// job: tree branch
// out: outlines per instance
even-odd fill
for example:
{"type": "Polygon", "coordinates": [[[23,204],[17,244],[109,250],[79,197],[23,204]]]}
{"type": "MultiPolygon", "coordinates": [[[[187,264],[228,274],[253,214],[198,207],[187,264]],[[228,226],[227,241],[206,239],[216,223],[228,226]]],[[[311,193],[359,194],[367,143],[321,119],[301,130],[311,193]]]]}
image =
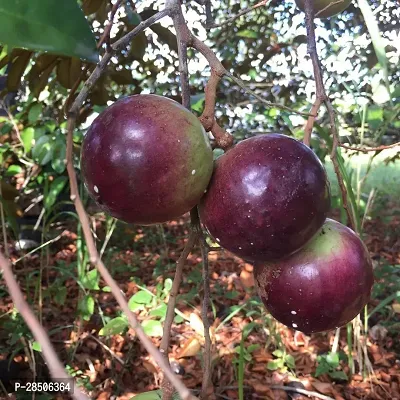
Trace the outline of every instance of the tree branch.
{"type": "Polygon", "coordinates": [[[271,389],[288,391],[289,392],[294,392],[308,396],[312,396],[322,400],[334,400],[332,397],[324,395],[314,391],[310,391],[305,389],[293,387],[278,385],[271,385],[270,387],[271,389]]]}
{"type": "Polygon", "coordinates": [[[227,24],[229,24],[233,22],[240,17],[262,6],[265,6],[269,0],[264,0],[248,8],[241,11],[237,14],[220,23],[216,24],[216,23],[206,24],[206,28],[209,29],[221,27],[227,24]]]}
{"type": "MultiPolygon", "coordinates": [[[[169,296],[166,316],[163,328],[163,334],[160,346],[160,351],[168,362],[168,351],[171,333],[171,330],[174,317],[177,297],[182,279],[183,269],[186,260],[194,245],[198,238],[198,233],[192,230],[190,234],[187,242],[177,262],[175,274],[172,287],[169,296]]],[[[167,400],[172,398],[175,390],[169,380],[164,377],[161,385],[163,400],[167,400]]]]}
{"type": "Polygon", "coordinates": [[[117,0],[115,4],[113,6],[111,11],[110,16],[109,22],[105,28],[103,33],[97,45],[98,50],[104,44],[102,43],[106,43],[108,49],[110,46],[110,37],[111,29],[113,25],[114,22],[114,18],[117,11],[123,0],[117,0]]]}
{"type": "Polygon", "coordinates": [[[358,152],[362,152],[364,153],[380,151],[387,149],[389,149],[400,146],[400,142],[399,142],[388,145],[382,145],[377,147],[369,148],[365,148],[353,147],[349,146],[339,143],[338,146],[345,149],[354,151],[358,152]]]}
{"type": "Polygon", "coordinates": [[[183,400],[194,400],[196,399],[173,372],[168,363],[149,338],[144,332],[137,320],[135,314],[131,312],[125,297],[100,258],[91,232],[88,218],[79,195],[77,180],[73,162],[73,131],[75,127],[75,122],[78,111],[80,107],[86,99],[89,92],[104,71],[114,53],[123,48],[131,41],[133,37],[160,19],[170,14],[171,10],[166,8],[148,19],[142,22],[130,32],[123,37],[108,48],[102,59],[84,85],[69,111],[68,122],[67,147],[67,168],[70,181],[71,199],[74,203],[78,215],[81,223],[90,258],[90,262],[95,266],[115,297],[122,311],[126,314],[129,324],[134,328],[139,339],[148,352],[154,359],[163,371],[166,376],[176,389],[183,400]]]}
{"type": "Polygon", "coordinates": [[[211,378],[212,371],[211,364],[211,344],[212,346],[210,335],[210,322],[208,318],[208,312],[210,305],[210,286],[209,273],[208,250],[199,221],[197,229],[200,234],[200,245],[202,257],[202,267],[203,289],[203,297],[202,310],[201,314],[204,327],[204,332],[205,344],[203,361],[204,367],[201,393],[200,398],[204,400],[208,399],[210,386],[212,385],[211,378]]]}
{"type": "MultiPolygon", "coordinates": [[[[36,341],[40,344],[43,355],[49,369],[51,376],[55,379],[71,380],[74,379],[67,374],[62,364],[59,360],[55,351],[51,343],[46,331],[40,323],[26,301],[16,280],[13,274],[11,263],[0,253],[0,268],[3,272],[3,276],[5,280],[15,307],[19,312],[25,321],[32,333],[36,341]]],[[[77,388],[72,391],[71,394],[76,400],[86,400],[90,399],[77,388]]]]}
{"type": "MultiPolygon", "coordinates": [[[[340,171],[337,155],[337,149],[339,142],[339,136],[336,123],[335,111],[326,93],[323,81],[322,71],[316,47],[316,42],[314,20],[314,10],[313,8],[314,0],[305,0],[305,19],[307,34],[307,44],[308,52],[312,61],[316,88],[316,100],[311,111],[318,110],[321,104],[324,103],[328,112],[330,123],[333,142],[332,148],[330,156],[333,164],[341,192],[343,207],[345,209],[348,220],[353,230],[356,230],[354,215],[348,204],[348,198],[347,189],[340,171]]],[[[307,143],[311,134],[315,117],[310,116],[306,129],[306,134],[304,140],[307,143]]]]}

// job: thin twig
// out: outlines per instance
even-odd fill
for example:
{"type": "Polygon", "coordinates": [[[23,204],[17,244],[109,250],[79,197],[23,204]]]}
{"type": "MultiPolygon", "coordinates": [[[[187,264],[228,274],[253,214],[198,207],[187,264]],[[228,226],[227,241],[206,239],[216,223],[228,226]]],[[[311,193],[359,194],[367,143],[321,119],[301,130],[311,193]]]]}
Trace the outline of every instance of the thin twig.
{"type": "MultiPolygon", "coordinates": [[[[9,257],[9,253],[7,236],[7,232],[5,218],[4,210],[2,201],[0,201],[0,215],[2,227],[2,231],[4,247],[4,252],[7,258],[9,257]]],[[[1,180],[0,182],[0,198],[2,199],[3,197],[1,184],[1,180]]]]}
{"type": "Polygon", "coordinates": [[[132,39],[145,29],[149,27],[159,20],[170,14],[170,10],[166,9],[160,11],[151,17],[144,21],[143,21],[119,40],[112,44],[85,83],[72,105],[68,113],[77,115],[81,105],[84,103],[90,91],[104,71],[113,55],[120,50],[126,47],[130,43],[132,39]]]}
{"type": "Polygon", "coordinates": [[[81,224],[89,254],[91,263],[95,266],[106,283],[110,288],[120,307],[127,317],[129,323],[136,332],[136,334],[143,345],[148,352],[154,359],[174,386],[183,400],[194,400],[196,399],[180,380],[172,371],[168,363],[152,342],[149,337],[145,334],[134,313],[131,312],[125,297],[100,258],[91,231],[89,221],[79,194],[78,185],[73,160],[73,132],[75,128],[76,117],[79,109],[85,100],[90,90],[104,71],[114,53],[123,48],[139,33],[163,17],[170,14],[170,10],[166,8],[148,19],[142,22],[134,29],[108,48],[102,59],[84,85],[69,111],[68,122],[67,147],[67,167],[70,183],[71,199],[74,203],[81,224]]]}
{"type": "Polygon", "coordinates": [[[73,163],[73,132],[75,125],[75,121],[73,117],[68,117],[68,123],[67,146],[67,168],[70,181],[71,199],[74,203],[82,228],[84,235],[90,258],[90,262],[95,266],[106,283],[110,288],[121,309],[126,315],[131,326],[136,332],[136,334],[143,345],[148,352],[154,359],[177,390],[183,400],[194,400],[196,399],[179,379],[175,376],[168,363],[149,338],[144,332],[135,315],[130,310],[126,299],[119,287],[100,258],[91,231],[89,221],[79,194],[77,179],[73,163]]]}
{"type": "Polygon", "coordinates": [[[290,392],[294,392],[308,396],[313,396],[319,399],[324,400],[334,400],[332,397],[324,395],[314,391],[310,391],[305,389],[293,387],[277,385],[271,385],[270,388],[274,390],[282,390],[290,392]]]}
{"type": "Polygon", "coordinates": [[[192,250],[194,245],[197,240],[198,236],[197,232],[192,231],[189,236],[184,248],[176,264],[175,274],[172,287],[169,296],[167,311],[165,320],[164,325],[163,335],[160,346],[160,351],[167,357],[172,324],[175,312],[176,301],[182,279],[183,272],[183,268],[186,260],[188,256],[192,250]]]}
{"type": "MultiPolygon", "coordinates": [[[[32,333],[36,341],[40,344],[42,353],[45,359],[51,375],[55,379],[60,379],[71,380],[72,378],[66,373],[63,365],[59,360],[55,351],[51,343],[46,331],[40,323],[26,301],[16,280],[13,274],[11,263],[0,253],[0,265],[5,280],[15,307],[19,312],[25,321],[32,333]]],[[[72,396],[77,400],[88,400],[88,397],[77,388],[70,392],[72,396]]]]}
{"type": "MultiPolygon", "coordinates": [[[[160,346],[160,351],[164,356],[168,363],[168,351],[172,325],[175,313],[175,308],[177,297],[181,283],[183,274],[183,269],[186,260],[194,245],[198,238],[198,234],[193,229],[190,234],[187,242],[177,262],[175,274],[171,290],[169,294],[166,317],[164,323],[163,330],[163,334],[160,346]]],[[[174,389],[169,380],[164,377],[161,385],[163,400],[167,400],[172,398],[174,393],[174,389]]]]}
{"type": "Polygon", "coordinates": [[[203,289],[203,295],[202,312],[201,312],[204,328],[204,332],[205,344],[203,364],[204,364],[202,386],[200,398],[204,400],[208,398],[209,389],[211,384],[211,344],[212,346],[210,335],[210,322],[208,318],[208,312],[210,305],[210,286],[209,271],[208,252],[202,232],[199,223],[198,228],[200,235],[200,245],[202,257],[202,267],[203,289]]]}
{"type": "Polygon", "coordinates": [[[399,142],[388,145],[382,145],[377,147],[369,148],[365,148],[353,147],[349,146],[339,143],[338,146],[348,150],[359,152],[367,153],[370,152],[383,151],[381,150],[389,149],[400,146],[400,142],[399,142]]]}
{"type": "Polygon", "coordinates": [[[310,111],[310,115],[308,119],[304,130],[304,134],[303,143],[308,146],[310,147],[311,140],[311,136],[315,120],[318,116],[318,112],[322,103],[322,99],[318,98],[317,98],[314,103],[310,111]]]}
{"type": "Polygon", "coordinates": [[[115,15],[117,11],[123,0],[117,0],[115,4],[113,6],[111,10],[109,21],[107,25],[104,29],[104,31],[97,45],[98,50],[105,42],[106,44],[108,49],[110,46],[110,36],[112,25],[113,27],[114,19],[115,15]]]}
{"type": "Polygon", "coordinates": [[[262,6],[265,6],[269,0],[264,0],[248,8],[241,11],[237,14],[220,23],[215,23],[207,25],[206,26],[207,29],[217,28],[233,22],[240,17],[262,6]]]}
{"type": "Polygon", "coordinates": [[[339,142],[339,136],[336,123],[335,111],[326,93],[323,81],[322,71],[316,47],[316,42],[314,20],[314,0],[305,0],[305,19],[307,34],[307,46],[308,52],[312,61],[316,88],[316,97],[315,108],[319,107],[318,103],[320,102],[325,104],[329,117],[333,142],[330,156],[332,161],[339,185],[341,191],[343,206],[346,212],[348,220],[354,230],[356,225],[353,213],[349,206],[348,201],[347,189],[341,173],[337,157],[337,149],[339,142]]]}
{"type": "MultiPolygon", "coordinates": [[[[86,337],[91,339],[95,341],[108,352],[109,352],[111,356],[117,360],[121,365],[125,366],[125,364],[124,360],[119,357],[116,353],[100,340],[94,336],[90,334],[86,336],[86,337]]],[[[82,339],[84,339],[83,337],[82,339]]]]}

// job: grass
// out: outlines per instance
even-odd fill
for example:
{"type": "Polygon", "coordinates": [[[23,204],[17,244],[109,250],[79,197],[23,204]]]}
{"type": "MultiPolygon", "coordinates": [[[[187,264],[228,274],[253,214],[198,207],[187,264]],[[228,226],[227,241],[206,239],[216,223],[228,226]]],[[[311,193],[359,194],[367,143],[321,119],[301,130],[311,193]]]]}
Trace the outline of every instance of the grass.
{"type": "MultiPolygon", "coordinates": [[[[385,165],[384,160],[396,154],[396,149],[384,150],[373,160],[371,170],[364,182],[362,193],[368,195],[372,189],[376,189],[379,195],[389,196],[395,199],[400,199],[400,160],[385,165]]],[[[353,188],[356,189],[357,183],[357,173],[362,180],[365,175],[372,153],[366,154],[359,153],[350,156],[342,151],[342,153],[346,163],[346,167],[352,176],[353,188]]],[[[328,156],[325,163],[333,195],[338,195],[339,189],[332,163],[328,156]]]]}

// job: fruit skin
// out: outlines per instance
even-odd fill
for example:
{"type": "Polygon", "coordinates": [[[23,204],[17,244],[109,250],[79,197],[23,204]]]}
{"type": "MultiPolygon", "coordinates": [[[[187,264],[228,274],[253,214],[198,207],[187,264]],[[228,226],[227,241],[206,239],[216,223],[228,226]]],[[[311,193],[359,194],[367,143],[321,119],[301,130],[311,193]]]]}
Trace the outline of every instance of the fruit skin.
{"type": "Polygon", "coordinates": [[[82,174],[88,191],[104,211],[126,222],[146,225],[164,222],[178,217],[187,212],[198,203],[209,182],[213,167],[213,156],[211,146],[204,130],[197,118],[177,102],[157,95],[134,95],[117,101],[105,110],[94,121],[83,140],[81,159],[82,174]]]}
{"type": "Polygon", "coordinates": [[[359,237],[350,229],[336,221],[328,219],[314,238],[303,248],[298,252],[284,259],[271,263],[256,263],[254,270],[257,291],[266,308],[277,320],[290,327],[307,333],[320,332],[334,329],[343,325],[352,320],[363,308],[367,304],[374,281],[371,258],[366,247],[359,237]]]}
{"type": "Polygon", "coordinates": [[[324,168],[312,150],[299,141],[281,134],[266,134],[244,140],[216,160],[213,175],[206,194],[202,199],[199,206],[201,221],[210,234],[222,247],[247,260],[267,261],[284,257],[298,250],[321,228],[330,207],[330,195],[329,186],[324,168]]]}
{"type": "MultiPolygon", "coordinates": [[[[331,17],[343,11],[348,8],[352,1],[353,0],[343,0],[341,3],[336,0],[314,0],[313,2],[315,13],[318,18],[326,18],[331,17]]],[[[305,6],[305,0],[295,0],[298,7],[304,12],[305,6]]]]}

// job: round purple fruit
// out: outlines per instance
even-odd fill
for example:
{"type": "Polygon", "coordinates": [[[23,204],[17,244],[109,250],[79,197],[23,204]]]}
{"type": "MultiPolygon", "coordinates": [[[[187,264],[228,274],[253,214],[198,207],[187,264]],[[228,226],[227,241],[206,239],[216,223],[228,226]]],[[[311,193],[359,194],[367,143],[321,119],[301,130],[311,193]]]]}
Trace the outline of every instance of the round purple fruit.
{"type": "Polygon", "coordinates": [[[366,247],[360,238],[349,228],[328,218],[322,228],[310,242],[299,251],[292,255],[281,260],[269,263],[256,263],[254,271],[257,290],[260,297],[268,311],[280,322],[292,328],[307,333],[322,332],[342,326],[352,320],[363,308],[367,303],[369,299],[374,280],[371,258],[366,247]]]}
{"type": "Polygon", "coordinates": [[[203,224],[210,234],[222,247],[247,260],[268,261],[281,258],[298,250],[313,237],[323,224],[330,207],[330,193],[326,173],[320,161],[310,148],[295,139],[279,134],[267,134],[246,139],[217,159],[211,181],[206,194],[200,202],[200,216],[203,224]]]}
{"type": "Polygon", "coordinates": [[[213,156],[211,147],[205,131],[196,117],[177,102],[157,95],[134,95],[118,101],[106,109],[96,118],[85,136],[82,148],[81,163],[82,174],[88,191],[104,211],[126,222],[146,225],[164,222],[181,216],[197,204],[207,187],[212,173],[213,165],[213,156]]]}

